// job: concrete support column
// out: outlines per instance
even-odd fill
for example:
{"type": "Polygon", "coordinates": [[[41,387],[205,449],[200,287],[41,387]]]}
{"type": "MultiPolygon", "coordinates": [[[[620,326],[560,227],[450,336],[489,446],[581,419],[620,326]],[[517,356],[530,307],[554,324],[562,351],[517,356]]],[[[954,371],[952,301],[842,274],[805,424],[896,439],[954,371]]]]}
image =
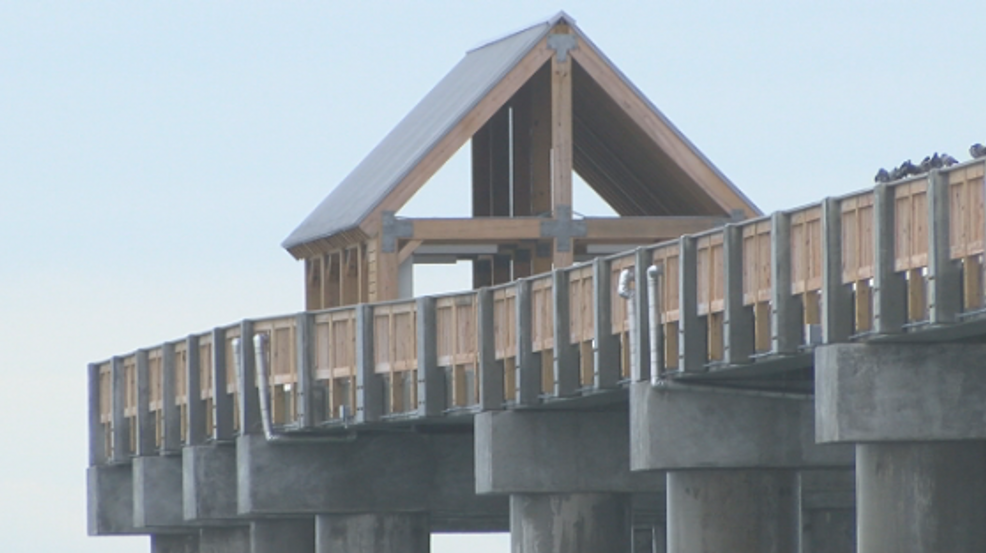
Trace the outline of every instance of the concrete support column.
{"type": "Polygon", "coordinates": [[[317,515],[316,520],[316,553],[428,553],[430,549],[430,521],[427,513],[399,513],[387,514],[317,515]]]}
{"type": "Polygon", "coordinates": [[[199,553],[199,535],[196,531],[195,533],[170,535],[166,534],[151,535],[151,553],[199,553]]]}
{"type": "Polygon", "coordinates": [[[513,553],[595,553],[603,551],[622,552],[630,551],[631,544],[629,495],[608,493],[575,493],[571,494],[511,494],[510,507],[511,529],[511,549],[513,553]]]}
{"type": "Polygon", "coordinates": [[[259,520],[251,522],[250,529],[250,553],[313,553],[315,549],[315,527],[313,518],[304,519],[281,519],[259,520]]]}
{"type": "Polygon", "coordinates": [[[970,441],[966,442],[868,444],[857,445],[857,502],[860,553],[900,553],[936,551],[986,551],[986,442],[970,441]]]}
{"type": "Polygon", "coordinates": [[[929,551],[986,551],[986,425],[986,373],[981,369],[986,347],[979,344],[907,344],[841,344],[816,349],[816,434],[819,442],[856,444],[856,519],[859,553],[913,553],[929,551]]]}
{"type": "Polygon", "coordinates": [[[670,471],[667,476],[668,494],[668,553],[694,553],[717,552],[744,553],[785,553],[796,551],[798,540],[798,510],[796,472],[788,470],[704,470],[700,471],[670,471]]]}

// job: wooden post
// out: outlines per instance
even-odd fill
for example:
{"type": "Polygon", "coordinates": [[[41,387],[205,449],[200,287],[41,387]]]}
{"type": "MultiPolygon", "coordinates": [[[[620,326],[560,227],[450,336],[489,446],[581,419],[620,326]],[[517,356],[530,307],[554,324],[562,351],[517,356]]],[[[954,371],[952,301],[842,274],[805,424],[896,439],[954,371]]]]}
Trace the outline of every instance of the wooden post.
{"type": "MultiPolygon", "coordinates": [[[[679,240],[679,283],[678,370],[684,372],[704,372],[707,352],[707,326],[703,324],[698,312],[698,270],[697,239],[691,236],[682,236],[679,240]]],[[[638,291],[647,282],[637,284],[638,291]]]]}
{"type": "Polygon", "coordinates": [[[532,339],[533,335],[532,320],[532,288],[530,280],[525,279],[517,281],[515,302],[516,312],[516,367],[517,375],[515,381],[516,385],[515,400],[518,405],[534,405],[538,403],[541,390],[541,354],[533,351],[532,339]]]}
{"type": "MultiPolygon", "coordinates": [[[[571,209],[572,205],[573,123],[572,116],[572,62],[567,50],[570,48],[567,41],[557,41],[556,52],[551,61],[552,73],[551,77],[552,165],[552,205],[555,218],[559,218],[558,211],[560,207],[571,209]]],[[[556,237],[553,253],[554,268],[565,268],[573,263],[574,244],[570,238],[564,238],[569,247],[559,247],[560,239],[556,237]]],[[[574,38],[574,34],[556,35],[574,38]]]]}

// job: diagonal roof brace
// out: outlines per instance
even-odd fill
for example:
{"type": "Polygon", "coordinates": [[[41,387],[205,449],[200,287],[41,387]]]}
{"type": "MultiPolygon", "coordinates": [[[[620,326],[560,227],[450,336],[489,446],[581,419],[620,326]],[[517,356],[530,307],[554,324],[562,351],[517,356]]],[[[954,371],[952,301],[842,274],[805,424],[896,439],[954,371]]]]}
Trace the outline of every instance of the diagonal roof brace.
{"type": "Polygon", "coordinates": [[[547,39],[547,44],[548,48],[555,51],[558,64],[568,61],[568,51],[578,49],[577,38],[574,34],[569,34],[551,33],[547,39]]]}

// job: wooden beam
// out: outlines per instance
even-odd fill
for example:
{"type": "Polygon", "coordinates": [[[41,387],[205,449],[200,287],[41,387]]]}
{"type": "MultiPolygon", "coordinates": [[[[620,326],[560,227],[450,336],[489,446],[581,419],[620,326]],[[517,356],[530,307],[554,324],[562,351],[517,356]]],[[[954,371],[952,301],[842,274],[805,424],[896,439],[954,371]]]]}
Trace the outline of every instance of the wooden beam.
{"type": "Polygon", "coordinates": [[[523,218],[497,217],[472,218],[431,218],[411,219],[413,230],[411,239],[429,241],[439,240],[444,241],[499,241],[533,239],[539,239],[541,222],[545,219],[531,217],[523,218]]]}
{"type": "Polygon", "coordinates": [[[551,147],[552,138],[551,115],[551,64],[547,64],[530,80],[531,94],[530,149],[530,215],[538,216],[549,214],[552,208],[551,187],[551,147]]]}
{"type": "Polygon", "coordinates": [[[374,208],[372,212],[360,223],[360,227],[368,234],[375,234],[379,227],[383,211],[398,211],[459,149],[472,136],[482,127],[551,56],[552,51],[547,48],[546,40],[542,40],[525,55],[504,78],[500,80],[482,100],[446,134],[442,140],[418,162],[394,188],[390,194],[374,208]]]}
{"type": "Polygon", "coordinates": [[[760,210],[745,198],[724,179],[699,152],[678,134],[664,117],[655,111],[647,100],[640,96],[588,42],[579,38],[578,48],[571,52],[572,57],[623,109],[627,115],[639,125],[649,137],[681,167],[683,171],[727,213],[740,209],[749,217],[761,214],[760,210]]]}
{"type": "Polygon", "coordinates": [[[688,234],[693,234],[720,226],[726,222],[723,218],[708,216],[658,216],[654,217],[588,218],[583,219],[586,225],[586,235],[584,239],[590,241],[615,241],[626,240],[630,242],[647,241],[656,241],[675,238],[688,234]]]}
{"type": "Polygon", "coordinates": [[[530,80],[515,95],[511,101],[512,123],[513,132],[512,137],[512,203],[510,215],[515,216],[526,216],[533,215],[531,205],[532,183],[532,159],[531,155],[533,114],[532,113],[532,84],[530,80]]]}

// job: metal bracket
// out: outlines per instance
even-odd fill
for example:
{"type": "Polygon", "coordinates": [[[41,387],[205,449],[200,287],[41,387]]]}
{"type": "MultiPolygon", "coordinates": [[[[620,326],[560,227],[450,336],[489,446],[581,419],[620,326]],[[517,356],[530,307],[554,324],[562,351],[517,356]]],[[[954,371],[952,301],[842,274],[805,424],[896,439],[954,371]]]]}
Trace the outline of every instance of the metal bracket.
{"type": "Polygon", "coordinates": [[[568,52],[578,48],[576,35],[570,34],[550,34],[547,39],[547,44],[548,48],[556,52],[558,63],[565,63],[568,59],[568,52]]]}
{"type": "Polygon", "coordinates": [[[396,212],[392,211],[382,211],[381,251],[385,253],[394,253],[397,249],[397,242],[399,238],[409,238],[413,237],[413,221],[396,217],[396,212]]]}
{"type": "Polygon", "coordinates": [[[587,227],[585,221],[572,219],[572,209],[570,206],[560,205],[555,208],[555,219],[548,220],[540,222],[540,236],[543,238],[554,238],[557,243],[556,249],[560,252],[568,252],[572,250],[572,238],[586,236],[587,232],[587,227]]]}

